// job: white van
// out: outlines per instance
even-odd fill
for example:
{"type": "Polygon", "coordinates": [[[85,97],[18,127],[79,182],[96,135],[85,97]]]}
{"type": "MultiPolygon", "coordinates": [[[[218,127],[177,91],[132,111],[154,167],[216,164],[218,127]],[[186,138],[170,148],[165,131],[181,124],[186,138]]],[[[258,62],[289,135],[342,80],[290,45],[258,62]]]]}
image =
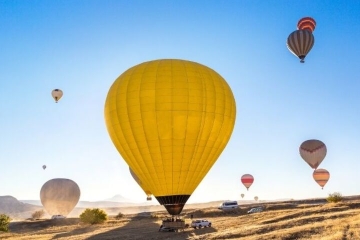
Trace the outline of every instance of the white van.
{"type": "Polygon", "coordinates": [[[217,208],[223,210],[231,209],[235,209],[239,208],[239,206],[237,202],[238,201],[225,201],[217,208]]]}

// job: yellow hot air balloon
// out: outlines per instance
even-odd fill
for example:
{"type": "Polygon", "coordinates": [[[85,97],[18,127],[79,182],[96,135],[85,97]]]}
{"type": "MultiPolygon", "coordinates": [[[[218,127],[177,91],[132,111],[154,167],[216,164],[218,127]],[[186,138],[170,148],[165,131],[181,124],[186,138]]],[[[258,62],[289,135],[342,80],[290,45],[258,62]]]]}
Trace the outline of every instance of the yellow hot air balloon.
{"type": "Polygon", "coordinates": [[[308,164],[311,168],[316,169],[317,169],[325,157],[327,152],[327,150],[326,146],[322,141],[314,139],[310,139],[312,140],[307,140],[305,141],[300,145],[299,152],[301,156],[308,164]]]}
{"type": "Polygon", "coordinates": [[[145,193],[147,195],[147,199],[148,201],[152,200],[150,189],[149,191],[148,188],[145,183],[141,181],[131,169],[129,166],[129,170],[131,174],[134,179],[145,193]]]}
{"type": "Polygon", "coordinates": [[[115,146],[126,162],[140,180],[146,183],[152,193],[171,215],[176,215],[180,213],[188,199],[218,158],[228,142],[234,127],[236,111],[235,100],[232,92],[226,81],[215,71],[201,64],[185,60],[171,59],[161,59],[142,63],[127,70],[116,79],[108,93],[105,105],[105,120],[108,132],[115,146]]]}
{"type": "Polygon", "coordinates": [[[77,184],[73,181],[69,179],[60,178],[56,178],[48,181],[43,185],[40,192],[40,196],[41,202],[47,212],[51,215],[60,215],[67,216],[71,212],[78,202],[80,197],[80,190],[77,184]]]}
{"type": "Polygon", "coordinates": [[[55,100],[56,104],[58,102],[63,95],[63,91],[59,89],[54,89],[52,92],[52,96],[55,100]]]}
{"type": "Polygon", "coordinates": [[[313,177],[316,182],[323,188],[328,181],[330,177],[330,173],[325,169],[316,169],[313,173],[313,177]]]}

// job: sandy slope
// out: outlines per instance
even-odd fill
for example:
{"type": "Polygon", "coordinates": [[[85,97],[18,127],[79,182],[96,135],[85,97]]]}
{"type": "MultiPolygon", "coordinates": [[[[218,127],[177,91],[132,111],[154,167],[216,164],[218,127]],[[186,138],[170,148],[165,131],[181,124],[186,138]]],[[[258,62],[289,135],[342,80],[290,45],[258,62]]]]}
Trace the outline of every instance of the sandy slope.
{"type": "Polygon", "coordinates": [[[320,239],[324,240],[347,239],[360,239],[360,200],[354,200],[336,204],[322,204],[318,205],[289,203],[283,203],[263,204],[267,208],[263,213],[245,214],[249,207],[244,207],[234,212],[222,212],[214,208],[194,209],[184,210],[183,215],[189,223],[189,217],[191,213],[196,218],[205,218],[213,222],[213,227],[200,229],[187,228],[182,232],[158,232],[161,221],[166,215],[164,211],[144,214],[127,215],[120,220],[110,219],[107,223],[99,225],[88,225],[80,223],[78,218],[15,222],[11,223],[11,233],[0,233],[0,239],[78,239],[119,239],[123,240],[146,239],[173,239],[177,240],[184,239],[244,239],[248,240],[291,239],[320,239]]]}

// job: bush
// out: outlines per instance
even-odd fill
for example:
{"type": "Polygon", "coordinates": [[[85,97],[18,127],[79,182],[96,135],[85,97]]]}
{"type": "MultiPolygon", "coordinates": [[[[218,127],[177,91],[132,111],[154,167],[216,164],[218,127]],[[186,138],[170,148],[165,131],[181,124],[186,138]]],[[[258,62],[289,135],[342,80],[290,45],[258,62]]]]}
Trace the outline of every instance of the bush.
{"type": "Polygon", "coordinates": [[[39,219],[43,217],[44,215],[44,210],[40,210],[38,211],[34,211],[36,212],[32,213],[32,218],[35,219],[39,219]]]}
{"type": "Polygon", "coordinates": [[[124,217],[124,214],[120,212],[115,216],[115,219],[119,220],[120,219],[124,217]]]}
{"type": "Polygon", "coordinates": [[[11,220],[12,219],[8,216],[4,214],[0,214],[0,231],[7,232],[9,231],[8,227],[11,220]]]}
{"type": "Polygon", "coordinates": [[[80,220],[85,223],[96,224],[105,222],[108,218],[108,217],[105,211],[101,209],[97,208],[91,209],[88,208],[83,211],[80,216],[80,220]]]}
{"type": "Polygon", "coordinates": [[[330,203],[335,203],[339,202],[343,200],[342,194],[338,192],[335,192],[331,194],[330,193],[326,200],[330,203]]]}

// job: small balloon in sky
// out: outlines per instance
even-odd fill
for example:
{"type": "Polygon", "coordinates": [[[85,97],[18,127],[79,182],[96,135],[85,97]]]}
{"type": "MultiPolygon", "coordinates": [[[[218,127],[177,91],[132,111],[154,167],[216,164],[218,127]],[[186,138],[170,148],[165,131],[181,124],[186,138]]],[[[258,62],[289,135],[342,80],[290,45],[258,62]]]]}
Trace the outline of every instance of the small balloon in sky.
{"type": "Polygon", "coordinates": [[[59,89],[54,89],[52,92],[52,96],[55,100],[56,103],[60,100],[63,95],[63,91],[59,89]]]}
{"type": "Polygon", "coordinates": [[[242,183],[247,189],[248,190],[253,183],[254,181],[254,177],[250,174],[245,174],[241,177],[241,181],[242,183]]]}

